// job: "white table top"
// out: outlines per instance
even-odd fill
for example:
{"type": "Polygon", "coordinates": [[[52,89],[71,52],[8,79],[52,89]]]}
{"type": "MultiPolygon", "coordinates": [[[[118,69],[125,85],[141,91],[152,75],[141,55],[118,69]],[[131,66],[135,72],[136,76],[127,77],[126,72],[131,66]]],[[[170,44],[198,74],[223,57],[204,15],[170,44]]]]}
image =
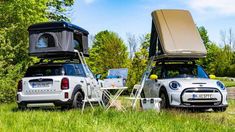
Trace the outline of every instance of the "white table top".
{"type": "Polygon", "coordinates": [[[106,90],[110,90],[115,89],[116,90],[123,89],[127,89],[129,87],[102,87],[99,89],[106,90]]]}

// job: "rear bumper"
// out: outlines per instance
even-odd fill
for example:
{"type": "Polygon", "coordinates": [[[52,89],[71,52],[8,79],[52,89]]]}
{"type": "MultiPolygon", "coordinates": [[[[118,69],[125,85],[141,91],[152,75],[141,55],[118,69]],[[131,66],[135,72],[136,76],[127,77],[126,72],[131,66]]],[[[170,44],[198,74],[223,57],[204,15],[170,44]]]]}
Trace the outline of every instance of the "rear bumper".
{"type": "MultiPolygon", "coordinates": [[[[72,105],[72,100],[65,101],[57,100],[44,101],[40,100],[35,100],[33,101],[25,101],[17,102],[19,106],[20,105],[25,105],[26,106],[30,104],[45,104],[53,103],[55,107],[56,106],[68,106],[72,105]]],[[[42,105],[45,106],[47,105],[42,105]]],[[[37,105],[39,106],[41,105],[37,105]]]]}
{"type": "MultiPolygon", "coordinates": [[[[17,101],[18,104],[21,105],[25,105],[27,106],[29,104],[34,104],[32,105],[40,104],[45,104],[46,107],[48,103],[48,106],[50,106],[52,105],[49,105],[49,103],[52,104],[54,104],[54,106],[58,106],[71,105],[72,103],[71,95],[68,96],[68,98],[65,98],[65,93],[67,92],[63,92],[55,94],[47,94],[31,95],[25,95],[20,92],[18,92],[16,97],[17,101]]],[[[69,94],[68,91],[67,93],[69,94]]],[[[37,105],[39,106],[41,105],[37,105]]]]}

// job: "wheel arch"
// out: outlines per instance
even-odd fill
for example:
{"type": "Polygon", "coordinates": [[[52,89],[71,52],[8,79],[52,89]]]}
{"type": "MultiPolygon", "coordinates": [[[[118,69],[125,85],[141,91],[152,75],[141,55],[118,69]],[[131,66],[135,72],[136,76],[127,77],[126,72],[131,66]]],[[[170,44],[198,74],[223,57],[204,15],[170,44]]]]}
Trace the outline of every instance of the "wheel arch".
{"type": "Polygon", "coordinates": [[[85,94],[83,90],[82,89],[82,85],[78,84],[79,85],[76,85],[72,93],[72,95],[71,99],[73,100],[76,93],[77,93],[79,90],[82,94],[84,98],[85,94]]]}

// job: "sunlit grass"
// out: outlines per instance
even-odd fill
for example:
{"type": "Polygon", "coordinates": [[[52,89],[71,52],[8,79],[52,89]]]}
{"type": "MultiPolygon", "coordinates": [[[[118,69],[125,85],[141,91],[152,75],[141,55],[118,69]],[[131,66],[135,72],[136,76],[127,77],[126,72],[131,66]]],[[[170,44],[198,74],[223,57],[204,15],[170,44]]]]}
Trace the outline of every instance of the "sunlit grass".
{"type": "Polygon", "coordinates": [[[162,111],[159,113],[153,110],[151,111],[142,111],[140,110],[134,111],[128,108],[127,112],[123,112],[112,109],[106,112],[101,108],[97,107],[94,111],[87,107],[82,115],[80,110],[75,109],[64,111],[59,110],[61,109],[52,109],[46,110],[38,109],[22,111],[17,110],[15,104],[4,104],[0,105],[0,131],[67,131],[104,131],[108,132],[113,131],[188,131],[235,131],[235,101],[230,101],[230,105],[227,111],[218,113],[210,111],[208,112],[193,112],[182,110],[175,109],[162,111]]]}

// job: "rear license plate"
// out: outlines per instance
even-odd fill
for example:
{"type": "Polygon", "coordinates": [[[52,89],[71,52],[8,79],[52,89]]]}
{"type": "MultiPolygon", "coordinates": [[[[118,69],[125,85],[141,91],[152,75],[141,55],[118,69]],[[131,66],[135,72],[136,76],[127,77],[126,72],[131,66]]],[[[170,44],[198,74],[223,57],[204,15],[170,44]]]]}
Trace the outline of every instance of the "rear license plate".
{"type": "Polygon", "coordinates": [[[50,82],[32,82],[31,85],[33,88],[45,88],[43,87],[47,88],[50,87],[52,83],[50,82]]]}
{"type": "Polygon", "coordinates": [[[198,99],[207,99],[212,98],[212,94],[193,94],[193,96],[192,94],[193,98],[198,99]]]}

